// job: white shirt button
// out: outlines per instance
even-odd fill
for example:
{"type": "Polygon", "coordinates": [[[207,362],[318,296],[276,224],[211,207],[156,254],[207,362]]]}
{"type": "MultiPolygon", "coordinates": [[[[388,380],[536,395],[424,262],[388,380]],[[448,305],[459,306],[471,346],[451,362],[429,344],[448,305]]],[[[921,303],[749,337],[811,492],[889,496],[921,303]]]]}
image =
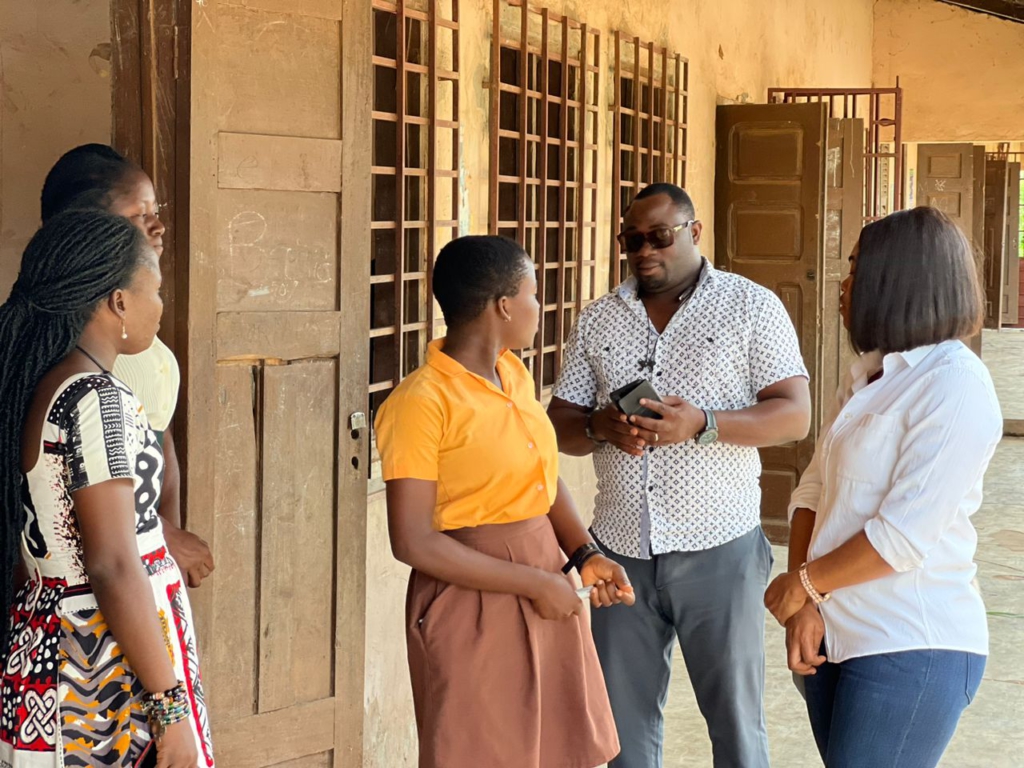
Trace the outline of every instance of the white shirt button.
{"type": "Polygon", "coordinates": [[[508,408],[512,408],[513,407],[513,403],[511,402],[507,402],[507,406],[508,408]]]}
{"type": "Polygon", "coordinates": [[[528,448],[532,450],[535,447],[533,442],[529,442],[528,444],[528,448]]]}
{"type": "Polygon", "coordinates": [[[543,491],[545,490],[545,486],[542,484],[538,484],[537,489],[539,491],[543,491]]]}

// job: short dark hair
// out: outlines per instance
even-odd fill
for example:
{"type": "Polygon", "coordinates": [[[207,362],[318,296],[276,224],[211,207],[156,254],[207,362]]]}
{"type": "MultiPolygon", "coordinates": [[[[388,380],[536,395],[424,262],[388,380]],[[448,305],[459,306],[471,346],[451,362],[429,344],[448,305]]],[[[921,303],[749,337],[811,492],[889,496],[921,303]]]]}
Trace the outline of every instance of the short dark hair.
{"type": "Polygon", "coordinates": [[[661,195],[667,195],[685,216],[689,219],[696,219],[695,207],[691,198],[685,190],[677,185],[665,182],[658,182],[646,186],[634,197],[634,201],[661,195]]]}
{"type": "Polygon", "coordinates": [[[124,182],[128,174],[142,170],[138,166],[107,145],[99,144],[85,144],[70,150],[61,157],[48,173],[41,194],[41,219],[44,223],[61,212],[72,208],[108,210],[113,195],[124,182]]]}
{"type": "Polygon", "coordinates": [[[945,214],[931,207],[920,207],[892,214],[865,227],[861,232],[850,301],[850,339],[857,352],[876,351],[887,354],[972,336],[981,328],[984,316],[984,299],[971,246],[963,232],[945,214]]]}
{"type": "Polygon", "coordinates": [[[517,295],[521,282],[528,272],[524,262],[529,258],[522,246],[510,239],[497,236],[464,236],[450,242],[442,248],[436,260],[433,272],[433,292],[449,327],[457,327],[475,319],[483,312],[489,301],[517,295]]]}

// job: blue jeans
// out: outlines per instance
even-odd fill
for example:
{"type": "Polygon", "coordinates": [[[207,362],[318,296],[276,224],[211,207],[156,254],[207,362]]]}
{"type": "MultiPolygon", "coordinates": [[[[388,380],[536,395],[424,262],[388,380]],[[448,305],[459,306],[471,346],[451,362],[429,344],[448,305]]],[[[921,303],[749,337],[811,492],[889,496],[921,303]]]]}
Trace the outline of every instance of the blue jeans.
{"type": "Polygon", "coordinates": [[[818,668],[817,674],[805,678],[806,700],[812,731],[826,768],[935,768],[953,736],[962,713],[974,698],[982,678],[987,657],[965,652],[938,650],[919,650],[861,657],[836,664],[827,662],[818,668]]]}

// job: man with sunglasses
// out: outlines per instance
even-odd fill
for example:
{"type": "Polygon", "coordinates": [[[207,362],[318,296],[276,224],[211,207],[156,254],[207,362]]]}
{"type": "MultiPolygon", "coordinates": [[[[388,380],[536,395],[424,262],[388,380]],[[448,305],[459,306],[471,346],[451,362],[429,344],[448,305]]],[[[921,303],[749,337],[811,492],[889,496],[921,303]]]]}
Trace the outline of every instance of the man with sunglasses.
{"type": "Polygon", "coordinates": [[[764,594],[772,563],[771,548],[760,529],[759,448],[799,440],[809,432],[811,408],[808,379],[793,324],[775,293],[741,277],[716,270],[699,250],[702,228],[687,192],[672,184],[654,184],[642,190],[628,208],[619,240],[632,277],[582,312],[571,336],[549,410],[563,454],[592,456],[599,483],[592,534],[609,556],[626,566],[636,591],[636,605],[626,612],[614,606],[593,614],[593,630],[623,749],[609,768],[661,768],[664,713],[674,640],[678,638],[694,690],[712,741],[715,768],[767,768],[769,761],[763,704],[764,668],[764,594]],[[611,403],[613,392],[640,379],[647,380],[662,401],[639,401],[658,417],[627,416],[611,403]]]}

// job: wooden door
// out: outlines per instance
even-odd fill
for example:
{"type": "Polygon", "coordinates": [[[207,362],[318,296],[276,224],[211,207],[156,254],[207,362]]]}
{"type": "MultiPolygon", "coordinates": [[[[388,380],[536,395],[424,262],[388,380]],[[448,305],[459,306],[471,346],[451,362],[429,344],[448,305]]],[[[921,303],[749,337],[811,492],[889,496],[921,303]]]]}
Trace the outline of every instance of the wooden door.
{"type": "Polygon", "coordinates": [[[969,239],[974,231],[974,201],[975,187],[973,170],[975,149],[972,144],[960,144],[921,144],[918,148],[918,179],[917,202],[918,206],[930,206],[941,210],[960,226],[969,239]]]}
{"type": "Polygon", "coordinates": [[[1007,201],[1005,258],[1004,259],[1001,325],[1006,326],[1016,326],[1019,321],[1020,273],[1020,226],[1021,162],[1008,163],[1007,184],[1007,201]]]}
{"type": "Polygon", "coordinates": [[[849,258],[858,240],[862,226],[863,186],[865,139],[865,127],[862,119],[829,119],[828,124],[827,149],[825,160],[825,208],[823,265],[819,287],[821,294],[819,327],[820,367],[812,384],[816,397],[815,430],[813,434],[816,439],[820,425],[830,417],[837,389],[856,357],[841,318],[839,307],[841,282],[848,276],[850,269],[849,258]]]}
{"type": "MultiPolygon", "coordinates": [[[[974,145],[973,160],[974,193],[972,203],[972,228],[970,237],[979,283],[984,289],[985,283],[985,259],[984,255],[985,209],[986,151],[984,145],[974,145]]],[[[979,332],[967,342],[972,350],[981,358],[982,354],[983,331],[979,332]]]]}
{"type": "MultiPolygon", "coordinates": [[[[825,153],[828,122],[824,104],[718,106],[715,217],[716,262],[720,268],[740,274],[777,292],[795,324],[807,368],[814,377],[819,368],[819,276],[823,271],[825,153]]],[[[813,435],[801,442],[762,450],[762,522],[768,535],[778,542],[788,539],[786,515],[789,499],[813,452],[813,435]]]]}
{"type": "Polygon", "coordinates": [[[1003,310],[1002,305],[1004,292],[1003,288],[1006,251],[1007,192],[1009,163],[1005,160],[990,159],[986,163],[985,206],[985,226],[984,241],[986,312],[985,327],[996,329],[1000,327],[1003,310]]]}
{"type": "Polygon", "coordinates": [[[206,0],[192,5],[191,241],[188,363],[191,527],[212,544],[219,568],[194,597],[218,764],[233,768],[362,766],[367,430],[357,415],[366,412],[370,244],[370,159],[372,9],[366,0],[206,0]]]}

